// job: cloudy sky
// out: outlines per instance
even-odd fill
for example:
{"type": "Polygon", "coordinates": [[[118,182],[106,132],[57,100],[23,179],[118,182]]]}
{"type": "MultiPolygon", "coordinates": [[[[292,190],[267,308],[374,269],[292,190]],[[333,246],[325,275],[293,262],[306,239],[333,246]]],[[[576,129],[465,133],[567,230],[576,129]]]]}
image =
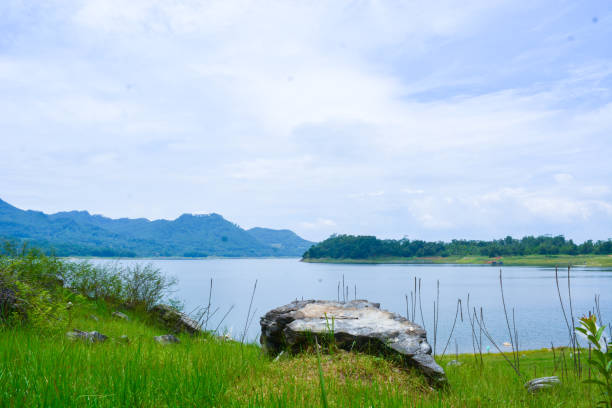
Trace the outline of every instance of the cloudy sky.
{"type": "Polygon", "coordinates": [[[219,213],[244,227],[261,226],[292,229],[308,239],[320,240],[335,232],[429,239],[494,238],[532,234],[563,234],[576,240],[612,238],[612,0],[507,2],[499,0],[413,1],[123,0],[1,0],[0,11],[0,198],[18,207],[52,212],[77,209],[113,217],[175,218],[182,213],[219,213]]]}

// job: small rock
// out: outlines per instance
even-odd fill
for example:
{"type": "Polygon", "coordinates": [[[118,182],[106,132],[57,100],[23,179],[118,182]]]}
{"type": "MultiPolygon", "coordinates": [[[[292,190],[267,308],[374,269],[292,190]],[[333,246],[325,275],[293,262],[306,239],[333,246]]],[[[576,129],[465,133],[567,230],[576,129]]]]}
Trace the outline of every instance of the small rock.
{"type": "Polygon", "coordinates": [[[222,335],[216,335],[213,337],[219,341],[229,341],[233,339],[229,333],[226,333],[222,335]]]}
{"type": "Polygon", "coordinates": [[[106,341],[108,337],[96,331],[88,332],[82,331],[75,329],[72,331],[67,333],[67,337],[73,340],[83,340],[91,342],[91,343],[102,342],[106,341]]]}
{"type": "Polygon", "coordinates": [[[160,304],[153,307],[150,311],[153,314],[157,316],[159,322],[168,329],[176,333],[185,332],[192,334],[197,333],[201,331],[201,325],[196,320],[192,319],[185,314],[167,305],[160,304]]]}
{"type": "Polygon", "coordinates": [[[178,338],[171,334],[165,334],[167,335],[163,335],[154,337],[154,340],[159,343],[164,345],[176,343],[180,343],[180,341],[178,338]]]}
{"type": "Polygon", "coordinates": [[[116,311],[112,313],[112,316],[115,317],[129,321],[129,317],[123,313],[118,311],[116,311]]]}
{"type": "Polygon", "coordinates": [[[93,315],[89,315],[89,318],[97,322],[99,321],[99,318],[96,316],[92,314],[93,315]]]}
{"type": "Polygon", "coordinates": [[[550,377],[544,377],[533,379],[525,383],[525,387],[530,393],[534,393],[539,391],[543,389],[547,389],[560,384],[561,382],[557,376],[552,376],[550,377]]]}
{"type": "Polygon", "coordinates": [[[129,344],[130,342],[130,340],[128,336],[127,335],[123,335],[118,338],[118,340],[119,342],[129,344]]]}
{"type": "Polygon", "coordinates": [[[451,360],[445,365],[448,366],[459,366],[463,365],[463,363],[457,360],[451,360]]]}

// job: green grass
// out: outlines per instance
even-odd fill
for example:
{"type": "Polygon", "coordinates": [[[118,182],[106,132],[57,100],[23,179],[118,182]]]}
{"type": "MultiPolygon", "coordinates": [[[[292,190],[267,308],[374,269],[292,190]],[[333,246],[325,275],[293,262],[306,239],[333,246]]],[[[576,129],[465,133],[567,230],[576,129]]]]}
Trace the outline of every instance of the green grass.
{"type": "Polygon", "coordinates": [[[167,333],[163,329],[150,322],[147,314],[127,311],[130,322],[111,318],[112,309],[103,302],[85,302],[76,306],[72,322],[60,322],[54,329],[42,331],[27,327],[0,328],[0,405],[4,407],[292,407],[321,407],[322,403],[319,366],[323,374],[327,402],[330,407],[592,407],[598,393],[572,377],[564,379],[561,387],[532,396],[523,389],[525,379],[561,373],[555,369],[552,352],[544,350],[521,353],[521,366],[526,378],[518,379],[500,355],[485,355],[483,367],[470,355],[460,355],[463,366],[446,368],[449,382],[448,390],[433,390],[417,371],[396,366],[391,362],[379,357],[339,351],[332,354],[323,354],[319,364],[316,355],[283,356],[276,362],[261,353],[257,346],[219,340],[210,336],[193,337],[181,334],[181,344],[162,346],[153,342],[153,336],[167,333]],[[102,344],[89,344],[67,340],[65,332],[73,327],[83,330],[97,330],[112,338],[102,344]],[[129,344],[123,344],[112,339],[125,334],[132,340],[129,344]],[[88,317],[91,313],[101,318],[98,322],[88,317]]]}
{"type": "Polygon", "coordinates": [[[527,256],[506,256],[499,258],[491,258],[483,256],[465,256],[461,257],[457,256],[441,257],[414,257],[410,258],[394,257],[380,257],[365,259],[343,259],[323,258],[315,259],[311,258],[301,260],[305,262],[318,263],[338,263],[342,264],[346,263],[357,264],[468,264],[483,265],[491,263],[493,261],[502,261],[504,266],[527,266],[558,267],[577,266],[602,267],[612,267],[612,255],[529,255],[527,256]]]}

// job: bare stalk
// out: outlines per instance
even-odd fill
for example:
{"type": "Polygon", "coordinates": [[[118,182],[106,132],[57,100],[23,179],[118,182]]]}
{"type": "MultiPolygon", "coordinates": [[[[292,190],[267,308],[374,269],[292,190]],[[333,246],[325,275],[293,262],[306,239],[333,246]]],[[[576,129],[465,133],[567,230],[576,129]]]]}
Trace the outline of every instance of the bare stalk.
{"type": "MultiPolygon", "coordinates": [[[[482,339],[483,329],[484,328],[480,327],[479,332],[479,343],[481,358],[481,364],[483,363],[482,360],[482,339]]],[[[480,309],[481,320],[484,320],[483,311],[482,306],[480,309]]],[[[475,313],[475,318],[477,318],[477,316],[475,313]]]]}
{"type": "MultiPolygon", "coordinates": [[[[417,292],[417,279],[415,275],[414,282],[414,298],[412,304],[412,321],[414,322],[416,318],[416,312],[417,292]]],[[[412,292],[411,295],[412,297],[412,292]]]]}
{"type": "Polygon", "coordinates": [[[443,350],[442,357],[444,357],[446,351],[448,346],[450,343],[455,327],[459,313],[459,309],[461,308],[461,299],[458,299],[455,317],[454,320],[447,342],[443,350]]]}
{"type": "Polygon", "coordinates": [[[247,314],[247,318],[246,318],[244,331],[241,338],[241,346],[244,342],[244,338],[245,339],[250,318],[253,301],[256,290],[257,284],[257,279],[254,284],[254,286],[249,306],[247,314]]]}
{"type": "Polygon", "coordinates": [[[499,275],[499,281],[501,293],[503,308],[506,321],[507,325],[508,332],[510,337],[510,341],[512,349],[512,357],[516,365],[517,363],[518,355],[518,351],[515,352],[515,344],[514,337],[512,331],[510,327],[507,309],[505,301],[503,286],[502,271],[500,268],[499,275]]]}
{"type": "Polygon", "coordinates": [[[559,268],[555,267],[555,279],[557,291],[560,302],[561,307],[565,322],[568,330],[568,334],[570,342],[570,346],[572,342],[572,330],[570,327],[569,323],[565,309],[561,293],[560,294],[560,289],[558,275],[558,269],[559,268]]]}
{"type": "Polygon", "coordinates": [[[210,284],[208,301],[208,305],[206,311],[207,315],[206,320],[204,331],[208,330],[207,329],[207,324],[209,320],[209,315],[211,304],[211,298],[212,292],[213,280],[211,277],[210,284]]]}
{"type": "Polygon", "coordinates": [[[481,307],[481,317],[480,321],[476,315],[476,321],[481,329],[481,332],[485,334],[486,338],[491,342],[498,351],[504,358],[506,361],[513,369],[519,378],[521,378],[521,373],[516,366],[507,356],[501,349],[494,340],[486,327],[484,320],[483,313],[481,307]]]}
{"type": "Polygon", "coordinates": [[[214,331],[214,333],[217,333],[218,330],[221,325],[225,319],[233,309],[234,307],[234,305],[233,304],[225,314],[221,320],[216,327],[214,331]]]}
{"type": "Polygon", "coordinates": [[[255,308],[247,325],[247,327],[246,331],[248,332],[248,330],[249,330],[253,319],[257,311],[257,308],[255,308]]]}
{"type": "Polygon", "coordinates": [[[427,329],[425,327],[425,323],[423,314],[422,305],[421,286],[421,279],[419,278],[418,284],[418,288],[419,306],[420,312],[422,320],[423,328],[423,329],[427,329]]]}
{"type": "Polygon", "coordinates": [[[214,316],[220,309],[218,306],[209,316],[209,317],[211,320],[214,316]]]}
{"type": "Polygon", "coordinates": [[[601,316],[600,301],[600,296],[601,295],[597,294],[595,296],[595,306],[597,318],[600,323],[604,321],[603,320],[601,316]]]}
{"type": "Polygon", "coordinates": [[[434,300],[433,305],[433,326],[434,324],[433,333],[433,355],[435,359],[436,353],[436,323],[435,325],[436,317],[436,303],[434,300]]]}
{"type": "Polygon", "coordinates": [[[470,310],[470,305],[469,303],[470,295],[468,292],[467,299],[467,308],[468,318],[471,328],[471,333],[474,358],[475,358],[476,362],[478,361],[476,349],[476,342],[477,342],[476,338],[474,320],[473,322],[470,310]]]}
{"type": "Polygon", "coordinates": [[[437,280],[437,301],[436,299],[437,308],[434,308],[435,317],[434,344],[434,357],[435,355],[437,340],[438,329],[439,311],[440,307],[439,296],[439,280],[437,280]]]}
{"type": "Polygon", "coordinates": [[[455,351],[456,353],[455,358],[458,362],[459,359],[458,354],[458,343],[456,337],[455,340],[455,351]]]}
{"type": "Polygon", "coordinates": [[[579,378],[581,374],[581,363],[577,356],[579,356],[579,350],[577,354],[577,337],[574,329],[575,325],[575,321],[574,316],[572,302],[571,290],[570,277],[570,266],[568,265],[567,279],[568,291],[568,298],[569,306],[571,321],[571,328],[570,333],[572,344],[573,353],[572,355],[574,367],[574,370],[578,372],[579,378]]]}
{"type": "Polygon", "coordinates": [[[517,332],[515,321],[515,312],[513,307],[512,312],[513,327],[515,340],[516,354],[516,364],[520,372],[520,366],[519,349],[518,330],[517,332]]]}

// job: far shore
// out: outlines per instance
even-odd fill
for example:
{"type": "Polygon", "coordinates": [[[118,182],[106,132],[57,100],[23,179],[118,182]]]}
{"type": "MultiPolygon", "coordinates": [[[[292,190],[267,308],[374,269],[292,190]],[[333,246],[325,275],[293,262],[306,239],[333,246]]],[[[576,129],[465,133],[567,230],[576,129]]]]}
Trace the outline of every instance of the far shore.
{"type": "Polygon", "coordinates": [[[303,258],[301,262],[316,263],[357,264],[447,264],[470,265],[509,266],[523,266],[558,267],[578,266],[583,267],[612,267],[612,255],[529,255],[527,256],[508,256],[491,258],[483,256],[416,257],[407,258],[397,257],[378,257],[363,259],[307,258],[303,258]]]}
{"type": "Polygon", "coordinates": [[[235,260],[242,259],[252,259],[256,260],[271,259],[294,259],[299,260],[301,256],[263,256],[259,257],[255,256],[217,256],[197,257],[161,256],[157,257],[153,256],[147,257],[124,257],[120,256],[114,257],[88,256],[63,256],[58,258],[69,259],[79,259],[86,260],[90,259],[111,260],[216,260],[231,259],[235,260]]]}

